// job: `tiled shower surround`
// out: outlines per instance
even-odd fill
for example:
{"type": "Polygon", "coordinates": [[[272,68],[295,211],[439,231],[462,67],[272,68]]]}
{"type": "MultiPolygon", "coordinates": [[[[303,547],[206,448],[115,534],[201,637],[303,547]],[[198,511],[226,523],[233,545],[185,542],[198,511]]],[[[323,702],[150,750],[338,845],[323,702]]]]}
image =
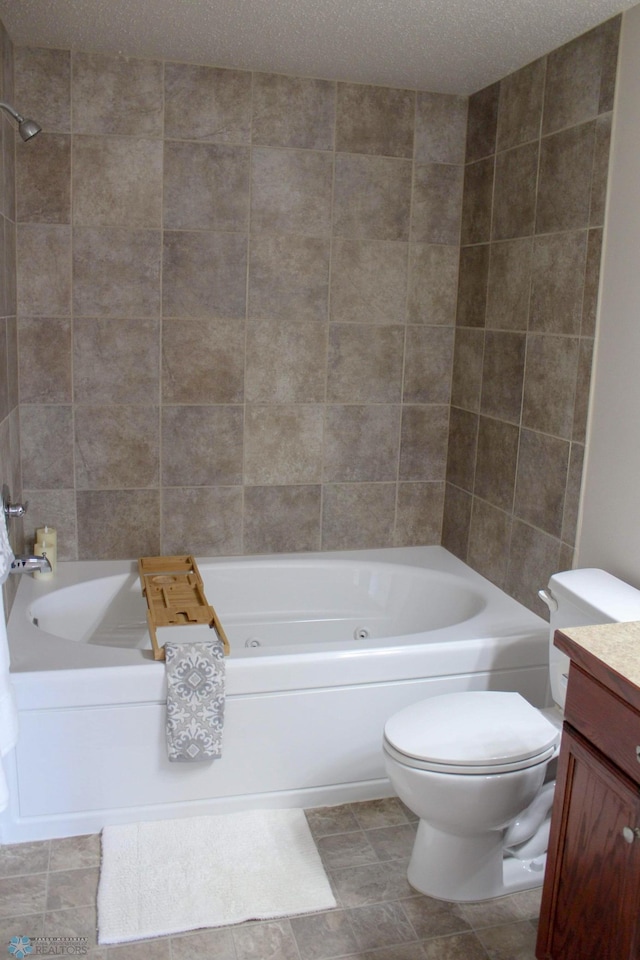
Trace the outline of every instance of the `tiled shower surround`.
{"type": "MultiPolygon", "coordinates": [[[[58,527],[60,558],[105,558],[190,550],[200,556],[441,543],[529,605],[549,573],[571,562],[592,348],[619,17],[470,98],[192,65],[39,49],[15,49],[15,102],[44,126],[36,140],[16,146],[17,348],[11,296],[6,299],[9,394],[0,424],[2,475],[30,501],[28,530],[45,521],[58,527]]],[[[11,274],[11,243],[5,243],[5,274],[11,274]]]]}

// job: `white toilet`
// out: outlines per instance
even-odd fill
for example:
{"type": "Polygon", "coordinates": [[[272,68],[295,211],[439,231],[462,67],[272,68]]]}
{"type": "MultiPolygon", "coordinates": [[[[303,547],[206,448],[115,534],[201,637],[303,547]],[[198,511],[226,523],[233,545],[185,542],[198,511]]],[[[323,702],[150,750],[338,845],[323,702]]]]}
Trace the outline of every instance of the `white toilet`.
{"type": "Polygon", "coordinates": [[[558,752],[569,661],[553,644],[554,631],[561,627],[640,619],[640,591],[599,569],[582,569],[555,574],[540,595],[550,608],[550,682],[554,708],[540,711],[515,692],[479,691],[446,694],[418,702],[393,715],[385,724],[383,748],[386,771],[398,796],[420,819],[407,875],[412,887],[434,898],[461,902],[484,900],[540,885],[543,879],[554,783],[545,781],[550,761],[558,752]]]}

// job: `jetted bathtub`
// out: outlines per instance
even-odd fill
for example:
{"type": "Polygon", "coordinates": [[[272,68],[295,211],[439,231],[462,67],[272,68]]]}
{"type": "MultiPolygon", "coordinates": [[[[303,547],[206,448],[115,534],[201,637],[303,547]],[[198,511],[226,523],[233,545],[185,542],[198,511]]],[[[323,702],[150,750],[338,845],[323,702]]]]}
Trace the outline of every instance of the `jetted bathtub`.
{"type": "Polygon", "coordinates": [[[12,805],[0,818],[0,840],[14,842],[95,832],[107,824],[271,806],[319,806],[391,795],[382,760],[382,730],[388,716],[419,699],[452,691],[490,689],[518,691],[537,707],[547,703],[548,625],[439,546],[379,550],[198,561],[208,599],[215,607],[232,646],[226,662],[226,703],[222,758],[206,763],[169,763],[164,738],[166,688],[164,663],[153,661],[136,564],[128,561],[63,562],[50,582],[23,575],[8,625],[13,680],[19,709],[20,736],[17,748],[5,760],[12,805]]]}

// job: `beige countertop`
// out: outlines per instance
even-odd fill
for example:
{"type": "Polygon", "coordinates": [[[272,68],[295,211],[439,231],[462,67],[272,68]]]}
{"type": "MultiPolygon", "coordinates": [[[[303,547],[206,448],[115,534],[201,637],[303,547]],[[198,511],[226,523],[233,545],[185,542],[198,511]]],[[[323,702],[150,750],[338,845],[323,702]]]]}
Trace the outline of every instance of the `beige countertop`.
{"type": "Polygon", "coordinates": [[[606,667],[640,689],[640,621],[624,623],[613,623],[562,629],[562,634],[592,657],[596,658],[606,667]]]}

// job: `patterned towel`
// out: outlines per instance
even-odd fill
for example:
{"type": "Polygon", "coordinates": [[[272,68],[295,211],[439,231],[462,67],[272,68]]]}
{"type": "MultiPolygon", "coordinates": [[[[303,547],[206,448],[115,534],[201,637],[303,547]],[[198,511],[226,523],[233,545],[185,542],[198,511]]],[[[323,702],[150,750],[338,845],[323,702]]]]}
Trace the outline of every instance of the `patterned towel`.
{"type": "Polygon", "coordinates": [[[169,761],[193,762],[220,758],[225,704],[224,684],[225,674],[224,652],[222,644],[218,639],[194,642],[165,643],[167,687],[167,710],[166,733],[169,761]]]}

